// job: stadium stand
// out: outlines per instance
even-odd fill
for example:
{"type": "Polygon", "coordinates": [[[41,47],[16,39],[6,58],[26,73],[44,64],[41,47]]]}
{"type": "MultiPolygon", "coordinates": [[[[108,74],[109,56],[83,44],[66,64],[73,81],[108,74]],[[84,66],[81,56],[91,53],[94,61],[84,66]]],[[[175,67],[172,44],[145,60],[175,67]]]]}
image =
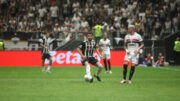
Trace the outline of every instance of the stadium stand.
{"type": "Polygon", "coordinates": [[[180,4],[179,0],[0,0],[0,33],[2,39],[6,40],[10,40],[15,32],[21,41],[22,40],[36,39],[41,38],[42,32],[49,31],[54,31],[53,37],[59,39],[58,45],[62,46],[71,40],[82,38],[81,40],[84,39],[84,32],[88,32],[93,30],[94,25],[99,21],[103,27],[103,30],[108,32],[109,35],[115,44],[116,44],[118,40],[124,37],[127,33],[127,28],[128,24],[134,24],[137,31],[139,33],[146,39],[150,39],[157,40],[162,39],[179,31],[180,23],[179,24],[180,10],[180,4]]]}

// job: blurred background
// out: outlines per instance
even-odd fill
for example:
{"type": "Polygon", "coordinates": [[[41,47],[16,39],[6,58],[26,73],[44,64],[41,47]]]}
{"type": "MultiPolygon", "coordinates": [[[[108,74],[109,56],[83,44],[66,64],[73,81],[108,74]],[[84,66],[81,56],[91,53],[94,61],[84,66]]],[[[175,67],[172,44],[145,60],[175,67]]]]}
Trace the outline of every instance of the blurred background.
{"type": "Polygon", "coordinates": [[[0,0],[0,41],[4,44],[2,50],[7,51],[37,51],[41,49],[39,45],[38,40],[42,37],[45,32],[53,32],[51,37],[56,39],[51,46],[51,50],[60,51],[64,50],[65,51],[75,50],[80,43],[86,39],[86,32],[93,32],[96,36],[96,30],[95,26],[99,24],[102,28],[99,33],[107,32],[112,45],[111,49],[115,51],[123,51],[124,38],[127,33],[127,26],[131,24],[135,25],[136,31],[142,36],[144,40],[145,46],[141,55],[140,61],[144,61],[143,60],[149,52],[153,55],[156,61],[159,53],[162,53],[166,61],[170,64],[174,64],[174,52],[177,52],[174,49],[174,43],[176,40],[176,38],[180,36],[180,0],[0,0]]]}

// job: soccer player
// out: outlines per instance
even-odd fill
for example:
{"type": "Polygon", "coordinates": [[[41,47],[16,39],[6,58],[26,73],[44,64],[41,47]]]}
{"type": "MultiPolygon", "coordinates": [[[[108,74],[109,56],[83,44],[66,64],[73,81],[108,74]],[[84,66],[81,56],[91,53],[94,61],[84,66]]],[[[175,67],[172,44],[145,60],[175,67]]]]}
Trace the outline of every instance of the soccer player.
{"type": "MultiPolygon", "coordinates": [[[[95,58],[94,56],[93,58],[93,53],[95,49],[97,53],[100,57],[101,57],[99,53],[98,47],[93,39],[93,35],[92,33],[88,33],[87,35],[87,39],[89,40],[83,42],[77,49],[78,53],[81,55],[82,59],[82,64],[85,65],[86,69],[86,75],[87,75],[91,77],[92,77],[91,75],[90,68],[90,64],[97,66],[98,68],[97,72],[94,74],[94,77],[96,77],[98,81],[102,81],[101,80],[99,76],[100,73],[102,69],[103,68],[101,63],[96,59],[95,58]]],[[[93,78],[89,81],[92,82],[93,82],[93,78]]]]}
{"type": "Polygon", "coordinates": [[[105,73],[108,73],[113,74],[112,73],[111,69],[110,56],[110,48],[111,44],[109,39],[107,37],[107,33],[104,33],[103,38],[100,40],[99,45],[102,51],[102,55],[105,67],[105,71],[106,69],[105,73]],[[110,72],[108,72],[107,67],[106,61],[108,61],[109,71],[110,72]]]}
{"type": "Polygon", "coordinates": [[[55,40],[51,38],[50,37],[51,33],[46,33],[44,37],[38,41],[40,41],[40,45],[42,48],[42,52],[41,50],[42,56],[42,71],[43,73],[47,72],[48,73],[52,73],[50,72],[52,61],[51,56],[49,52],[50,46],[50,44],[55,40]],[[45,59],[48,59],[49,60],[49,64],[47,69],[45,72],[45,65],[44,67],[45,59]]]}
{"type": "Polygon", "coordinates": [[[123,73],[123,80],[120,82],[121,84],[126,83],[127,68],[130,61],[132,63],[131,66],[131,67],[128,83],[130,84],[132,83],[131,79],[132,79],[135,69],[135,67],[138,63],[139,53],[140,49],[144,47],[144,43],[141,41],[143,41],[141,36],[136,32],[135,31],[135,26],[133,25],[129,25],[128,28],[128,33],[130,33],[126,35],[124,41],[124,47],[126,51],[126,55],[125,56],[123,70],[124,68],[123,73]]]}

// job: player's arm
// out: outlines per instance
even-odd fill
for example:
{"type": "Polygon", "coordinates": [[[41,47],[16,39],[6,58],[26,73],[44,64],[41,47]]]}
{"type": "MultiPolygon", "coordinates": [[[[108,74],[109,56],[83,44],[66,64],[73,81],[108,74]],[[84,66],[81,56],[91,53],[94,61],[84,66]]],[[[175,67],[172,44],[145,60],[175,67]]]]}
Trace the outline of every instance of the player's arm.
{"type": "Polygon", "coordinates": [[[124,48],[127,54],[129,54],[130,53],[128,49],[127,48],[127,36],[128,38],[127,34],[124,39],[124,48]]]}
{"type": "Polygon", "coordinates": [[[139,47],[135,50],[135,53],[139,53],[140,49],[142,49],[144,47],[144,43],[142,42],[141,42],[139,47]]]}
{"type": "Polygon", "coordinates": [[[99,57],[102,58],[102,57],[99,52],[99,46],[95,46],[97,47],[95,49],[99,57]]]}
{"type": "Polygon", "coordinates": [[[40,42],[40,46],[48,50],[48,47],[47,47],[41,43],[40,42]]]}
{"type": "Polygon", "coordinates": [[[144,43],[142,41],[141,44],[139,48],[138,47],[139,50],[143,48],[144,47],[144,43]]]}
{"type": "Polygon", "coordinates": [[[99,43],[99,47],[102,47],[102,45],[103,44],[99,43]]]}
{"type": "Polygon", "coordinates": [[[129,54],[130,53],[128,49],[127,48],[127,41],[124,42],[124,47],[125,51],[129,54]]]}
{"type": "Polygon", "coordinates": [[[102,51],[102,44],[99,44],[99,51],[102,51]]]}
{"type": "Polygon", "coordinates": [[[111,44],[106,45],[109,47],[111,47],[111,44]]]}
{"type": "Polygon", "coordinates": [[[86,57],[82,52],[81,50],[84,46],[86,44],[82,43],[77,49],[77,51],[84,60],[86,57]]]}
{"type": "Polygon", "coordinates": [[[86,56],[82,54],[82,52],[80,48],[77,48],[77,51],[84,60],[86,57],[86,56]]]}
{"type": "Polygon", "coordinates": [[[141,36],[139,34],[139,38],[138,39],[140,43],[140,46],[133,52],[138,53],[139,53],[140,49],[142,49],[144,46],[143,40],[141,36]]]}
{"type": "MultiPolygon", "coordinates": [[[[102,47],[103,45],[101,40],[100,39],[99,46],[99,50],[102,51],[102,47]]],[[[97,46],[96,45],[96,47],[97,47],[97,46]]]]}
{"type": "Polygon", "coordinates": [[[48,50],[48,46],[47,48],[44,44],[43,46],[43,40],[41,39],[38,41],[40,42],[40,46],[48,50]]]}
{"type": "Polygon", "coordinates": [[[127,42],[125,40],[124,44],[124,48],[126,51],[127,47],[127,42]]]}
{"type": "Polygon", "coordinates": [[[109,42],[107,46],[110,47],[111,47],[111,43],[109,39],[109,42]]]}

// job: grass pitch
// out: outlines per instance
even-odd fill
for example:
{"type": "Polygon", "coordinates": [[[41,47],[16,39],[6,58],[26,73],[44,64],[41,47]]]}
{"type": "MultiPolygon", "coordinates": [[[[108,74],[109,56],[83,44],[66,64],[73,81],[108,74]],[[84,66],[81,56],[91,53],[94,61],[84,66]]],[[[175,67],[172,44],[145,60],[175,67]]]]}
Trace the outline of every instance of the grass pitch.
{"type": "MultiPolygon", "coordinates": [[[[104,74],[104,70],[102,71],[101,75],[102,82],[98,82],[94,77],[94,83],[89,83],[84,81],[85,69],[84,67],[53,67],[50,74],[43,74],[41,71],[41,67],[0,67],[0,101],[180,101],[180,67],[166,67],[154,68],[150,67],[144,68],[140,67],[136,68],[134,76],[132,80],[132,84],[119,84],[122,79],[122,72],[123,68],[119,67],[112,67],[113,74],[104,74]]],[[[93,75],[96,72],[97,68],[93,67],[91,69],[93,75]]]]}

